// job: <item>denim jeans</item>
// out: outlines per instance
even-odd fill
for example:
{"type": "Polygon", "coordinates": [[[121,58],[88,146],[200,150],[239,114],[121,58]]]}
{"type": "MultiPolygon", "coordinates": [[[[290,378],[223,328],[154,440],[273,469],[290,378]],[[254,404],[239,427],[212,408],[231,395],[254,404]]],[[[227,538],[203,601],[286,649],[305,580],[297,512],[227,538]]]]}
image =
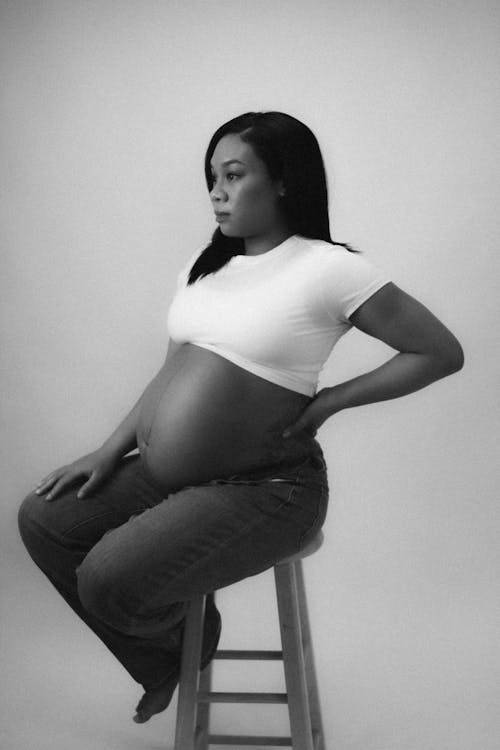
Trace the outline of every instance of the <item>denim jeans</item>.
{"type": "Polygon", "coordinates": [[[27,496],[19,509],[19,526],[22,539],[33,560],[79,616],[102,640],[133,678],[148,690],[158,685],[179,668],[183,620],[187,601],[196,595],[209,593],[272,567],[277,561],[300,550],[321,527],[325,519],[329,493],[325,461],[319,443],[313,440],[317,447],[312,454],[291,465],[281,464],[184,488],[165,497],[151,482],[137,454],[123,458],[113,476],[88,497],[77,500],[75,487],[67,490],[50,502],[34,493],[27,496]]]}

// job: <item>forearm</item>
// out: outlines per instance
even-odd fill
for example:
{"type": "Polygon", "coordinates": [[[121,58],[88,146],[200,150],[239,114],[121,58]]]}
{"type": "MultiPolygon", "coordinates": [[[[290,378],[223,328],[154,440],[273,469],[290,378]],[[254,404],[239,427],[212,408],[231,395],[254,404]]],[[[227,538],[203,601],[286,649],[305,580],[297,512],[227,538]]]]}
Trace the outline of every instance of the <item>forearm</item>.
{"type": "Polygon", "coordinates": [[[326,418],[344,409],[362,405],[400,397],[416,391],[443,377],[452,373],[457,369],[435,356],[418,353],[402,352],[396,355],[378,368],[347,381],[321,391],[321,404],[326,418]]]}

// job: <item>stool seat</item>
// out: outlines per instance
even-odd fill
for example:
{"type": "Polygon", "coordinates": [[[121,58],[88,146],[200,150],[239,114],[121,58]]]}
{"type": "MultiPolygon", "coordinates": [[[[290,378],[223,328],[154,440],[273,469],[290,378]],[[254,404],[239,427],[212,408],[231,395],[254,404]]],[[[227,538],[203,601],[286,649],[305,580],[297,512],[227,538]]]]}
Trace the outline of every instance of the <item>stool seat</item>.
{"type": "Polygon", "coordinates": [[[200,664],[206,596],[216,597],[214,593],[196,597],[188,603],[183,640],[174,750],[208,750],[209,745],[254,746],[288,746],[295,750],[325,750],[324,737],[302,567],[302,559],[312,554],[321,547],[324,537],[321,530],[302,550],[277,562],[274,566],[274,574],[282,650],[217,650],[213,659],[250,660],[283,660],[287,693],[243,692],[215,692],[211,690],[212,662],[200,673],[200,664]],[[290,723],[290,737],[250,735],[210,734],[210,703],[287,703],[290,723]]]}
{"type": "Polygon", "coordinates": [[[322,546],[324,539],[324,533],[320,530],[316,535],[303,549],[296,553],[279,561],[277,564],[281,565],[295,562],[313,554],[322,546]]]}

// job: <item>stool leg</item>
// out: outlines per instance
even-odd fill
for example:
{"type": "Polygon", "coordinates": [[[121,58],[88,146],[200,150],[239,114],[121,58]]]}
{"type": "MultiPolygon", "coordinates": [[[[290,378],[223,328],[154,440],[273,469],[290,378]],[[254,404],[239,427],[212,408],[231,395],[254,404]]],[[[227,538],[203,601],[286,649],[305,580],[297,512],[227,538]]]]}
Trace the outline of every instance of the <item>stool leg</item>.
{"type": "Polygon", "coordinates": [[[205,595],[200,595],[190,601],[186,616],[182,647],[181,666],[176,725],[174,750],[194,750],[194,737],[197,708],[197,696],[199,680],[199,669],[202,645],[203,627],[205,604],[205,595]]]}
{"type": "Polygon", "coordinates": [[[313,734],[315,741],[315,750],[325,750],[323,726],[315,666],[313,646],[312,642],[303,573],[302,560],[297,560],[295,566],[298,601],[301,621],[303,648],[305,664],[305,669],[309,698],[309,704],[313,734]]]}
{"type": "MultiPolygon", "coordinates": [[[[196,750],[208,750],[209,745],[208,741],[209,731],[210,703],[208,702],[198,703],[198,709],[196,722],[195,739],[195,746],[196,750]]],[[[210,693],[212,688],[212,662],[210,662],[206,668],[200,672],[199,691],[203,693],[210,693]]]]}
{"type": "MultiPolygon", "coordinates": [[[[196,750],[208,750],[209,744],[208,739],[209,731],[210,709],[210,702],[198,703],[195,734],[195,746],[196,750]]],[[[200,671],[199,686],[199,691],[203,693],[210,693],[212,688],[212,668],[213,664],[211,661],[204,670],[200,671]]],[[[215,592],[206,595],[206,606],[210,597],[215,604],[215,592]]]]}
{"type": "Polygon", "coordinates": [[[283,563],[275,566],[274,570],[283,655],[284,666],[293,750],[314,750],[313,746],[312,729],[306,680],[299,607],[297,593],[295,563],[283,563]]]}

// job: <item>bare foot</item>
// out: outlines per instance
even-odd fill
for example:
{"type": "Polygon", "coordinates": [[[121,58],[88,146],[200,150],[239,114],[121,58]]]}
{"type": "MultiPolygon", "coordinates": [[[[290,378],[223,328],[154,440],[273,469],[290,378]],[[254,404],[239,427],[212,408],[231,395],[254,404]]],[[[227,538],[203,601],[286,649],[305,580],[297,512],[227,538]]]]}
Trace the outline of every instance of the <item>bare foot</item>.
{"type": "MultiPolygon", "coordinates": [[[[158,688],[146,691],[136,707],[136,714],[132,719],[137,723],[145,723],[155,714],[161,712],[167,708],[171,701],[180,677],[180,664],[179,671],[173,675],[158,688]]],[[[207,596],[207,603],[200,668],[204,669],[212,659],[217,648],[221,632],[221,619],[220,614],[216,607],[212,596],[207,596]]]]}
{"type": "Polygon", "coordinates": [[[132,719],[137,723],[144,723],[150,719],[153,715],[159,713],[167,708],[171,701],[174,692],[178,683],[179,675],[177,675],[157,689],[145,692],[138,704],[136,708],[136,714],[132,719]]]}

